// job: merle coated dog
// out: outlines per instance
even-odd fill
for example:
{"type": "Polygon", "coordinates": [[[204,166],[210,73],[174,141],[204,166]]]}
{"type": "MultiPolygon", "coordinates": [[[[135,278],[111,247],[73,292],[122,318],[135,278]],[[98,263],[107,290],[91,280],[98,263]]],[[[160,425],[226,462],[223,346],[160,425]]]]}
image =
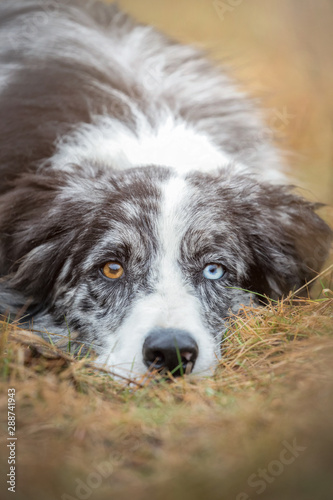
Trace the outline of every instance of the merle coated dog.
{"type": "Polygon", "coordinates": [[[136,23],[115,5],[73,0],[6,0],[0,2],[0,117],[0,304],[2,313],[20,317],[41,332],[48,332],[55,340],[67,335],[67,325],[76,340],[94,348],[101,362],[120,375],[127,369],[139,374],[152,367],[182,372],[209,373],[217,362],[226,319],[243,305],[258,304],[258,294],[276,299],[310,281],[322,266],[331,242],[331,231],[315,212],[316,206],[295,194],[286,184],[282,174],[280,153],[262,133],[264,127],[253,102],[240,93],[224,72],[210,63],[200,51],[173,41],[151,27],[136,23]],[[178,368],[180,354],[183,366],[178,368]]]}

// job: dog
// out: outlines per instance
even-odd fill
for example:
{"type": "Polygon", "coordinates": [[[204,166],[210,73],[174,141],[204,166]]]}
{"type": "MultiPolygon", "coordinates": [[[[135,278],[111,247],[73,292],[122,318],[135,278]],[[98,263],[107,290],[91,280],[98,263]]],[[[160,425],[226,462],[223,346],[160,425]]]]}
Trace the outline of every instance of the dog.
{"type": "Polygon", "coordinates": [[[295,194],[284,178],[281,154],[264,133],[263,121],[252,100],[239,91],[223,69],[215,67],[200,50],[179,44],[151,27],[137,23],[115,5],[81,0],[3,0],[0,5],[1,72],[0,83],[0,176],[0,313],[17,319],[55,341],[71,336],[75,346],[93,347],[98,356],[98,361],[114,373],[138,376],[152,369],[174,373],[211,374],[220,357],[221,343],[229,318],[245,305],[259,305],[267,298],[277,299],[313,280],[327,256],[333,232],[315,212],[318,206],[295,194]]]}

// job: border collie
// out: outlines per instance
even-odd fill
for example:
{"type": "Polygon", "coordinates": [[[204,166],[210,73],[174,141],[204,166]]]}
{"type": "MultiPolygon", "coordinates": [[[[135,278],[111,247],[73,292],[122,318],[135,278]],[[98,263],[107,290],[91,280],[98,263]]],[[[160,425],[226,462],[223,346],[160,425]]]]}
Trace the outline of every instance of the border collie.
{"type": "Polygon", "coordinates": [[[284,181],[280,154],[263,133],[264,127],[252,101],[239,92],[223,71],[211,64],[199,50],[178,43],[148,26],[136,23],[116,6],[90,1],[60,0],[3,0],[0,5],[0,176],[0,312],[17,318],[55,340],[68,336],[68,328],[76,342],[94,347],[99,361],[115,373],[144,374],[149,367],[175,372],[211,373],[220,355],[220,346],[228,317],[249,303],[258,304],[259,294],[276,299],[310,281],[326,259],[331,239],[331,231],[315,212],[317,206],[294,194],[284,181]]]}

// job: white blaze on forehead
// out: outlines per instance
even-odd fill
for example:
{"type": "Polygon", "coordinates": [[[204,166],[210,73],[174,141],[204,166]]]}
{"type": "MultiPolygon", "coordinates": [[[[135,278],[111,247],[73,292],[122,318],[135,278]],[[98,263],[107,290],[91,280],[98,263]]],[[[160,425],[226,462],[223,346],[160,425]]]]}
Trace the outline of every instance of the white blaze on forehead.
{"type": "Polygon", "coordinates": [[[188,227],[187,207],[191,196],[191,188],[185,179],[179,176],[173,176],[165,185],[163,189],[160,214],[158,224],[158,242],[160,249],[155,263],[156,289],[156,294],[164,299],[165,309],[158,326],[169,328],[178,328],[186,330],[190,333],[195,330],[203,327],[199,314],[200,305],[193,294],[192,286],[187,282],[179,263],[181,255],[181,243],[188,227]],[[193,315],[196,319],[194,326],[193,315]]]}
{"type": "Polygon", "coordinates": [[[190,188],[184,178],[179,176],[172,176],[167,183],[163,186],[160,214],[158,224],[158,231],[159,243],[164,261],[175,263],[180,251],[181,240],[186,230],[186,198],[189,199],[190,195],[190,188]]]}
{"type": "Polygon", "coordinates": [[[173,176],[165,185],[163,189],[160,214],[158,224],[158,242],[160,249],[155,263],[156,289],[156,295],[162,297],[164,304],[164,311],[157,326],[168,328],[176,328],[186,330],[191,334],[200,329],[204,329],[199,313],[200,305],[193,294],[192,286],[187,282],[180,267],[181,243],[188,227],[187,207],[191,196],[191,188],[183,177],[173,176]]]}

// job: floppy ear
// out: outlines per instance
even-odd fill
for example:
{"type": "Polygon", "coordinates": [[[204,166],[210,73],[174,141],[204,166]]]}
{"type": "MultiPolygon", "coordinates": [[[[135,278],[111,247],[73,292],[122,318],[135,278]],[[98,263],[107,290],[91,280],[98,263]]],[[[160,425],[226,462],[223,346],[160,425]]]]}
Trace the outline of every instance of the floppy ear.
{"type": "MultiPolygon", "coordinates": [[[[45,303],[54,283],[64,264],[80,241],[82,250],[93,237],[94,227],[89,231],[89,238],[87,238],[87,218],[90,208],[89,201],[83,202],[80,196],[73,189],[67,188],[68,195],[59,198],[68,179],[65,173],[49,171],[46,175],[40,174],[25,174],[15,180],[13,188],[0,198],[0,234],[2,235],[0,243],[0,273],[3,277],[0,281],[0,302],[4,301],[4,297],[17,297],[16,302],[29,299],[36,303],[45,303]]],[[[77,184],[74,177],[73,186],[77,184]]]]}
{"type": "Polygon", "coordinates": [[[288,187],[282,186],[261,185],[256,194],[256,201],[251,196],[252,202],[257,204],[256,216],[252,222],[250,232],[248,236],[253,254],[253,263],[250,270],[247,286],[252,290],[265,294],[272,298],[277,298],[293,290],[297,290],[316,276],[328,256],[333,234],[330,228],[314,211],[322,205],[312,203],[292,193],[288,187]]]}
{"type": "Polygon", "coordinates": [[[64,220],[52,208],[54,200],[58,193],[63,181],[52,175],[46,176],[27,174],[17,178],[11,190],[0,197],[0,232],[2,236],[0,244],[0,272],[3,276],[0,282],[0,307],[15,314],[15,310],[22,309],[33,301],[37,303],[44,301],[55,275],[61,267],[67,250],[61,241],[61,232],[66,230],[64,220]]]}

